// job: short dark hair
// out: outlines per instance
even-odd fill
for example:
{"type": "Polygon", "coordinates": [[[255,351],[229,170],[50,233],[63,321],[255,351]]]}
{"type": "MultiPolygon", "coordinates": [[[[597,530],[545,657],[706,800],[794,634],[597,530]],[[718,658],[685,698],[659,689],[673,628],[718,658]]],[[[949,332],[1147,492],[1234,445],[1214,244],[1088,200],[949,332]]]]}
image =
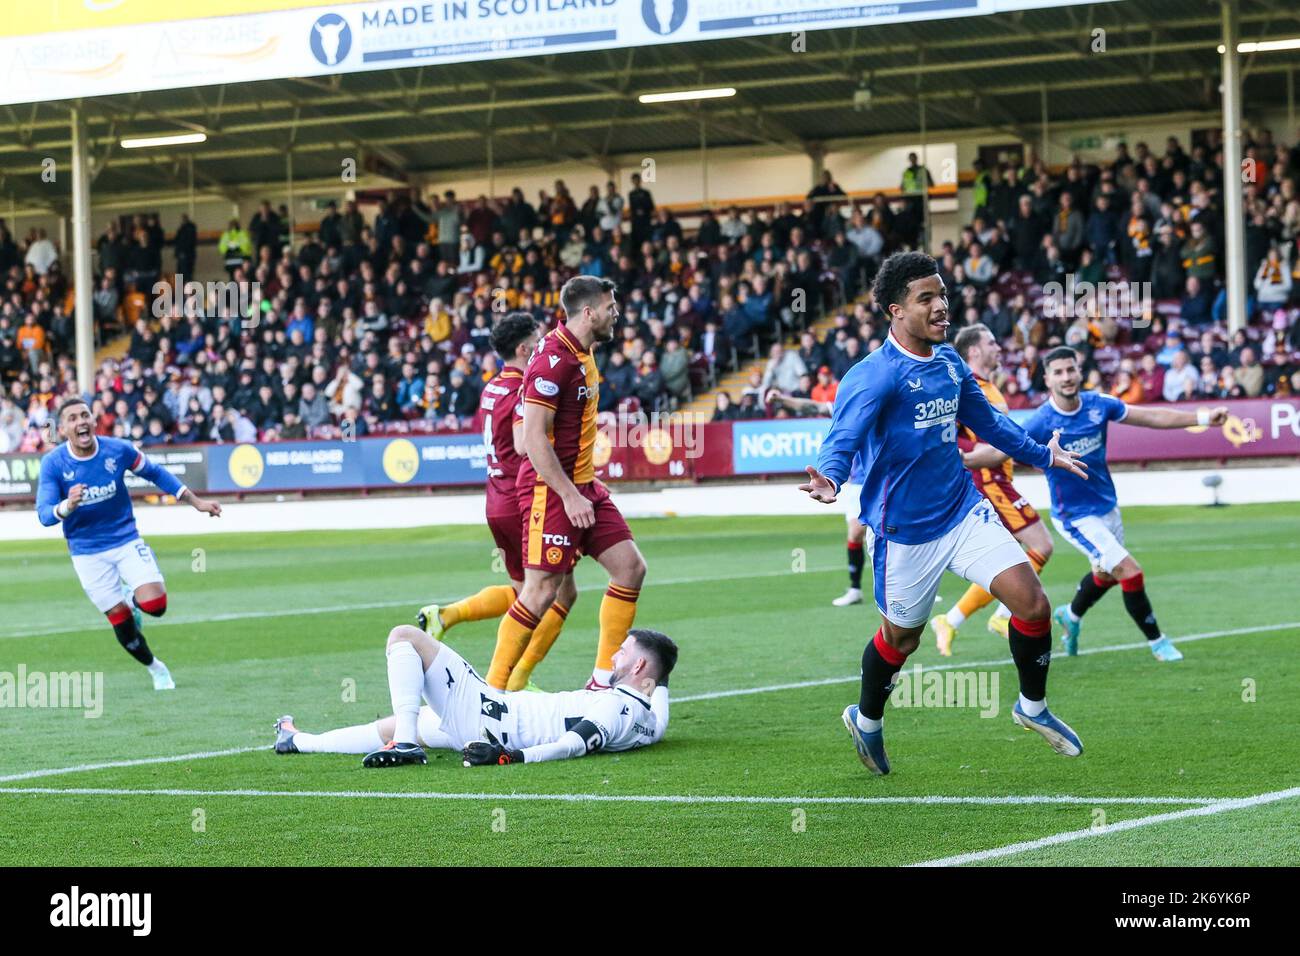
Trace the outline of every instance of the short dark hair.
{"type": "Polygon", "coordinates": [[[1054,348],[1045,355],[1042,360],[1044,369],[1049,369],[1052,362],[1063,359],[1068,359],[1079,362],[1079,355],[1077,351],[1071,347],[1067,346],[1060,346],[1054,348]]]}
{"type": "Polygon", "coordinates": [[[958,332],[953,341],[953,345],[963,361],[967,360],[970,349],[979,343],[984,333],[992,333],[984,323],[974,323],[964,327],[958,332]]]}
{"type": "Polygon", "coordinates": [[[873,283],[873,290],[877,304],[887,311],[891,304],[902,304],[906,298],[908,286],[912,281],[938,274],[938,264],[934,258],[925,253],[917,251],[906,251],[893,254],[884,261],[873,283]]]}
{"type": "Polygon", "coordinates": [[[69,408],[78,405],[85,405],[89,411],[90,406],[88,402],[80,396],[76,396],[65,399],[59,406],[55,421],[61,423],[64,412],[69,408]]]}
{"type": "Polygon", "coordinates": [[[537,320],[528,312],[512,312],[500,319],[491,331],[490,340],[491,346],[503,360],[512,360],[518,347],[536,330],[537,320]]]}
{"type": "Polygon", "coordinates": [[[673,640],[661,632],[646,628],[635,628],[628,631],[628,635],[636,640],[638,646],[654,660],[658,671],[656,682],[661,685],[667,685],[669,676],[676,665],[679,649],[673,640]]]}
{"type": "Polygon", "coordinates": [[[561,304],[567,316],[572,316],[585,306],[595,306],[606,293],[613,293],[617,285],[610,279],[586,275],[577,275],[566,281],[561,290],[561,304]]]}

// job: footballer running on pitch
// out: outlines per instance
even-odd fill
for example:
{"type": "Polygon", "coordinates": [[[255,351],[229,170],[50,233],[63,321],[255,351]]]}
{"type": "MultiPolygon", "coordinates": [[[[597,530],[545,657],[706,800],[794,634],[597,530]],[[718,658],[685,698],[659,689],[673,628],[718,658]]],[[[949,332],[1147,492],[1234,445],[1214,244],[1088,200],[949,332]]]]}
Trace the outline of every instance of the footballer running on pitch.
{"type": "MultiPolygon", "coordinates": [[[[1159,662],[1181,661],[1182,653],[1160,629],[1146,591],[1142,568],[1124,546],[1124,531],[1116,493],[1106,460],[1108,424],[1113,421],[1146,428],[1168,429],[1225,424],[1229,414],[1226,406],[1192,411],[1129,405],[1112,396],[1081,390],[1082,378],[1077,353],[1066,345],[1050,351],[1042,358],[1050,401],[1039,407],[1025,427],[1029,435],[1039,439],[1052,432],[1062,437],[1062,447],[1081,457],[1093,479],[1085,483],[1056,470],[1047,472],[1053,524],[1061,535],[1090,560],[1092,568],[1080,581],[1072,601],[1055,609],[1053,617],[1063,629],[1062,639],[1068,656],[1076,655],[1082,617],[1116,582],[1120,584],[1125,609],[1148,641],[1148,647],[1159,662]]],[[[990,448],[981,457],[995,467],[1000,456],[990,448]]]]}
{"type": "Polygon", "coordinates": [[[160,490],[214,517],[221,516],[220,504],[198,497],[172,474],[151,461],[128,441],[94,434],[94,419],[86,401],[78,397],[62,402],[56,417],[59,434],[67,440],[42,458],[36,506],[40,522],[47,527],[61,522],[72,561],[85,593],[100,612],[106,615],[121,646],[149,670],[156,690],[172,690],[175,685],[167,667],[151,651],[142,632],[141,611],[160,618],[168,608],[163,578],[151,548],[143,541],[137,530],[125,474],[129,470],[155,484],[160,490]]]}
{"type": "MultiPolygon", "coordinates": [[[[478,593],[446,606],[430,604],[420,610],[417,620],[420,627],[437,640],[458,623],[501,617],[522,592],[524,579],[523,556],[523,511],[520,505],[516,479],[523,456],[523,415],[521,391],[525,369],[541,337],[536,319],[528,313],[518,312],[503,316],[492,329],[491,344],[503,363],[500,371],[484,388],[480,401],[484,442],[487,451],[486,518],[511,583],[484,587],[478,593]]],[[[507,690],[525,689],[533,671],[553,645],[577,596],[571,572],[562,579],[557,596],[532,634],[521,659],[509,675],[507,690]]]]}
{"type": "Polygon", "coordinates": [[[599,612],[600,638],[589,689],[608,687],[614,653],[622,644],[632,626],[646,565],[628,526],[597,474],[593,456],[596,441],[600,375],[591,351],[595,344],[612,341],[619,316],[613,281],[590,276],[574,276],[563,285],[560,297],[565,319],[541,341],[526,370],[522,387],[524,459],[520,463],[517,483],[521,507],[526,508],[524,530],[524,588],[503,617],[487,680],[492,687],[505,687],[540,622],[537,611],[553,605],[561,583],[582,554],[591,556],[611,575],[599,612]]]}
{"type": "Polygon", "coordinates": [[[1040,733],[1058,753],[1074,757],[1083,751],[1077,734],[1047,709],[1046,687],[1050,653],[1050,604],[1023,551],[976,488],[957,451],[958,420],[996,447],[1042,468],[1061,468],[1086,476],[1072,454],[1062,452],[1055,437],[1042,446],[991,406],[967,365],[944,340],[949,325],[947,292],[934,258],[916,251],[891,255],[882,265],[873,285],[876,301],[888,311],[892,325],[885,344],[848,371],[837,393],[830,430],[801,490],[820,502],[833,503],[850,472],[854,455],[861,455],[865,474],[861,500],[862,522],[868,528],[866,544],[873,563],[874,595],[883,623],[863,652],[860,703],[846,707],[841,716],[863,764],[878,775],[890,772],[882,732],[883,709],[899,670],[918,644],[944,571],[950,571],[989,590],[1012,610],[1008,637],[1020,684],[1020,695],[1011,713],[1016,724],[1040,733]]]}

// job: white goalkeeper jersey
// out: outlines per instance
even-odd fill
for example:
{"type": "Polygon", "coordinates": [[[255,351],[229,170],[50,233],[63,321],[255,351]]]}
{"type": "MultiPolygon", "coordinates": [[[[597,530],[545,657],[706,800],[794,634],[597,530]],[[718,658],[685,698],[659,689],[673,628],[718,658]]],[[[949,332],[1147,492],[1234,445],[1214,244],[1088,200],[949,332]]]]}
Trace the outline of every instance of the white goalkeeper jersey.
{"type": "Polygon", "coordinates": [[[608,690],[596,691],[581,690],[555,693],[522,691],[509,695],[508,706],[516,715],[510,746],[524,750],[556,743],[584,722],[589,725],[583,741],[587,750],[624,751],[656,743],[663,735],[667,725],[669,712],[667,687],[657,687],[651,698],[624,686],[616,686],[608,690]]]}

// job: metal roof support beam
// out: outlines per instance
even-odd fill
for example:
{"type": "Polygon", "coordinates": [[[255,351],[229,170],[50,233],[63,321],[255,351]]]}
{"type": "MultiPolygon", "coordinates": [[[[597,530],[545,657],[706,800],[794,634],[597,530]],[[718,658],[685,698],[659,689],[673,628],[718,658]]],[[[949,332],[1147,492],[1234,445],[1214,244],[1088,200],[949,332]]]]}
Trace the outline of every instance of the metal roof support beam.
{"type": "Polygon", "coordinates": [[[92,395],[94,390],[93,276],[90,255],[90,192],[89,147],[83,108],[79,105],[71,108],[72,162],[72,213],[73,233],[71,245],[75,303],[74,325],[75,333],[75,356],[78,385],[83,395],[92,395]]]}
{"type": "Polygon", "coordinates": [[[1246,293],[1244,225],[1244,205],[1241,186],[1242,154],[1240,59],[1237,51],[1238,35],[1238,0],[1221,0],[1223,41],[1222,70],[1225,236],[1226,244],[1225,254],[1228,326],[1232,334],[1246,325],[1246,293]]]}

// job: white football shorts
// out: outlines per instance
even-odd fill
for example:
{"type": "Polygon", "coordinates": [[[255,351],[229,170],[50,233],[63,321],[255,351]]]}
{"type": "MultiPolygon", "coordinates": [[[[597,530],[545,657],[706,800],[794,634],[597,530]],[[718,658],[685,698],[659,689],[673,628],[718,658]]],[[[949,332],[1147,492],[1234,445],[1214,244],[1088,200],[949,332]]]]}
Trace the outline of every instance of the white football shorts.
{"type": "Polygon", "coordinates": [[[119,547],[98,553],[72,556],[72,562],[84,590],[91,601],[102,614],[123,601],[121,586],[122,581],[133,591],[145,584],[153,583],[162,584],[163,578],[151,548],[139,537],[119,547]]]}
{"type": "Polygon", "coordinates": [[[1071,520],[1061,520],[1053,513],[1051,522],[1061,536],[1089,559],[1095,571],[1111,573],[1129,554],[1124,545],[1124,532],[1120,510],[1116,507],[1104,515],[1086,516],[1071,520]]]}
{"type": "Polygon", "coordinates": [[[865,544],[872,559],[875,601],[882,615],[895,625],[909,628],[922,625],[929,619],[943,574],[947,570],[989,591],[994,578],[1007,569],[1029,560],[1021,546],[1005,528],[991,504],[982,498],[958,525],[938,539],[914,545],[885,541],[878,546],[872,531],[868,527],[865,544]]]}
{"type": "Polygon", "coordinates": [[[421,724],[421,737],[433,745],[424,735],[426,728],[431,733],[441,731],[440,745],[460,750],[469,742],[483,739],[483,729],[490,728],[498,739],[503,739],[501,718],[507,711],[502,705],[507,694],[490,687],[464,658],[446,644],[442,644],[433,665],[425,674],[425,698],[432,713],[441,722],[436,726],[421,724]]]}

